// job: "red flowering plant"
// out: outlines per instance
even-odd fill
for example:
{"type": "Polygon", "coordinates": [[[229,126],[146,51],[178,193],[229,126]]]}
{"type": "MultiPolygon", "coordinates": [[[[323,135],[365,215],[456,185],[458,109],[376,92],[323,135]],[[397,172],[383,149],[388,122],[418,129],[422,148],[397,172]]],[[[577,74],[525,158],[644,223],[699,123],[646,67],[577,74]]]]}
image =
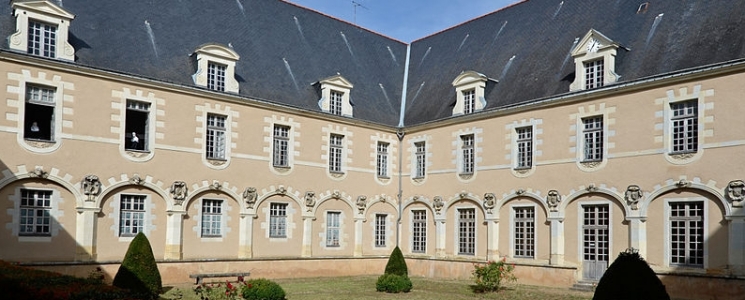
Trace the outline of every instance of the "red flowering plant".
{"type": "Polygon", "coordinates": [[[504,282],[512,281],[513,282],[517,280],[516,276],[513,273],[515,265],[506,263],[506,257],[498,261],[489,261],[485,264],[474,264],[474,270],[472,273],[474,277],[475,285],[472,289],[476,292],[489,292],[498,291],[504,282]]]}
{"type": "Polygon", "coordinates": [[[241,286],[245,285],[245,283],[242,276],[238,278],[238,282],[234,284],[228,281],[224,283],[203,283],[194,288],[195,294],[200,297],[201,300],[216,300],[221,299],[234,300],[239,299],[239,293],[241,289],[241,286]]]}

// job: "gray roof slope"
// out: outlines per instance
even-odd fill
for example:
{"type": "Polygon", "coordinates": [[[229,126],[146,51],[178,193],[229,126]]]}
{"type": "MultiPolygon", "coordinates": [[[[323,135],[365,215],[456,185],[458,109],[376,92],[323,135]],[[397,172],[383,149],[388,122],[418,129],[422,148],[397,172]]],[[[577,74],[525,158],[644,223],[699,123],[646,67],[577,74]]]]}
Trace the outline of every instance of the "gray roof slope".
{"type": "MultiPolygon", "coordinates": [[[[240,95],[314,111],[320,111],[318,87],[311,84],[339,73],[355,85],[351,92],[355,118],[393,126],[398,125],[406,50],[405,44],[301,7],[278,0],[166,0],[131,1],[110,0],[67,0],[51,1],[76,15],[70,26],[70,41],[76,49],[76,64],[118,72],[194,87],[192,76],[196,70],[194,58],[189,56],[200,46],[207,43],[230,44],[241,57],[236,66],[236,73],[240,86],[240,95]]],[[[0,5],[0,35],[7,37],[13,33],[15,24],[10,5],[0,5]]],[[[0,47],[8,50],[7,42],[0,47]]]]}
{"type": "Polygon", "coordinates": [[[488,110],[534,101],[538,99],[567,93],[574,76],[574,62],[570,54],[575,38],[581,38],[592,28],[630,50],[619,49],[616,61],[616,73],[622,76],[619,83],[698,66],[727,61],[745,57],[745,1],[717,1],[669,0],[647,1],[605,0],[529,0],[492,13],[412,43],[405,120],[407,126],[450,117],[456,97],[452,82],[462,71],[473,70],[500,81],[496,84],[489,80],[485,91],[488,110]],[[639,4],[649,2],[648,11],[637,14],[639,4]]]}

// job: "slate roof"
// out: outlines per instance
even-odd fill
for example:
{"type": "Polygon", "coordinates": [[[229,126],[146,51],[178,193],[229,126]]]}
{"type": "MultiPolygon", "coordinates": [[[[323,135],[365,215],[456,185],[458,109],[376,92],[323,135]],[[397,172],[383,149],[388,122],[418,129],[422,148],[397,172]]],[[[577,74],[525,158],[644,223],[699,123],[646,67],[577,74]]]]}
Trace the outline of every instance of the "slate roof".
{"type": "Polygon", "coordinates": [[[486,110],[506,107],[567,93],[574,78],[575,67],[570,52],[576,38],[580,39],[592,28],[630,50],[618,49],[616,60],[616,73],[620,75],[619,83],[699,66],[745,58],[745,1],[641,0],[530,0],[503,9],[416,41],[412,43],[405,118],[406,126],[450,117],[456,97],[452,81],[463,71],[474,70],[500,82],[488,82],[485,90],[486,110]],[[637,13],[640,3],[649,2],[646,12],[637,13]]]}
{"type": "MultiPolygon", "coordinates": [[[[236,73],[240,86],[240,95],[314,111],[321,111],[318,105],[321,93],[312,84],[339,73],[354,85],[351,96],[354,107],[354,118],[394,126],[398,124],[405,62],[406,44],[304,8],[278,0],[142,0],[132,1],[110,0],[57,0],[51,2],[76,15],[70,26],[70,42],[76,49],[76,64],[194,87],[192,76],[196,70],[196,64],[190,55],[200,46],[207,43],[230,45],[241,57],[236,66],[236,73]]],[[[9,37],[16,27],[10,4],[7,0],[0,8],[0,36],[9,37]]],[[[6,40],[0,48],[9,49],[6,40]]]]}
{"type": "MultiPolygon", "coordinates": [[[[320,111],[318,86],[311,85],[338,73],[353,84],[354,118],[392,126],[398,126],[405,68],[406,44],[296,5],[277,0],[57,0],[51,1],[76,15],[70,28],[70,42],[76,49],[76,64],[193,87],[192,74],[197,70],[191,53],[206,42],[230,45],[242,57],[235,66],[241,94],[248,102],[257,99],[312,111],[320,111]]],[[[502,108],[569,93],[569,86],[574,76],[574,62],[570,55],[575,39],[581,38],[592,28],[621,45],[616,60],[616,73],[622,76],[618,82],[626,82],[694,67],[745,58],[745,1],[675,0],[530,0],[508,7],[416,41],[412,42],[406,98],[405,125],[409,126],[451,117],[455,96],[452,80],[463,71],[474,70],[500,82],[488,81],[486,89],[487,110],[502,108]],[[638,13],[639,4],[649,2],[647,11],[638,13]]],[[[7,37],[14,32],[15,22],[9,5],[0,5],[0,36],[7,37]]],[[[9,51],[7,41],[0,45],[0,50],[9,51]]]]}

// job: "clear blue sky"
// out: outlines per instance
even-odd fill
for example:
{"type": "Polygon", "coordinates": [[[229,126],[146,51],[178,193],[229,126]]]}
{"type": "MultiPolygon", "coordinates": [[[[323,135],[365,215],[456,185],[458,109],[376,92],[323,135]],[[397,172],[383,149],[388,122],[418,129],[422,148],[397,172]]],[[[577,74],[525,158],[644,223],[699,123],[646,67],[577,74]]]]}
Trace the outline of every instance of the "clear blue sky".
{"type": "Polygon", "coordinates": [[[351,23],[355,23],[360,26],[406,43],[416,40],[472,19],[521,1],[522,0],[353,0],[284,0],[292,3],[309,8],[351,23]],[[356,8],[356,23],[355,20],[355,6],[356,8]]]}

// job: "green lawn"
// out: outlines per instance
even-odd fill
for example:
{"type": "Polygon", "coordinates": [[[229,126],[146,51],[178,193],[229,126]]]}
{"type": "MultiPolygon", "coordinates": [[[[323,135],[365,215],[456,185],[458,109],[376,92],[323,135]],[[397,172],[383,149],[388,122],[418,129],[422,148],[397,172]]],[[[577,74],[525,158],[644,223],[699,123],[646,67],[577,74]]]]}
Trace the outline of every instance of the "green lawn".
{"type": "MultiPolygon", "coordinates": [[[[411,293],[389,294],[375,291],[375,283],[378,276],[359,276],[352,277],[305,278],[297,279],[280,279],[274,280],[281,285],[286,292],[288,300],[317,299],[373,299],[377,300],[386,299],[484,299],[554,299],[558,300],[579,299],[592,299],[592,293],[571,291],[566,288],[553,288],[512,284],[498,293],[476,294],[470,290],[471,281],[453,280],[441,280],[417,277],[412,277],[413,287],[411,293]]],[[[171,289],[163,295],[163,299],[179,299],[178,295],[181,294],[185,300],[198,300],[188,285],[171,289]]]]}

